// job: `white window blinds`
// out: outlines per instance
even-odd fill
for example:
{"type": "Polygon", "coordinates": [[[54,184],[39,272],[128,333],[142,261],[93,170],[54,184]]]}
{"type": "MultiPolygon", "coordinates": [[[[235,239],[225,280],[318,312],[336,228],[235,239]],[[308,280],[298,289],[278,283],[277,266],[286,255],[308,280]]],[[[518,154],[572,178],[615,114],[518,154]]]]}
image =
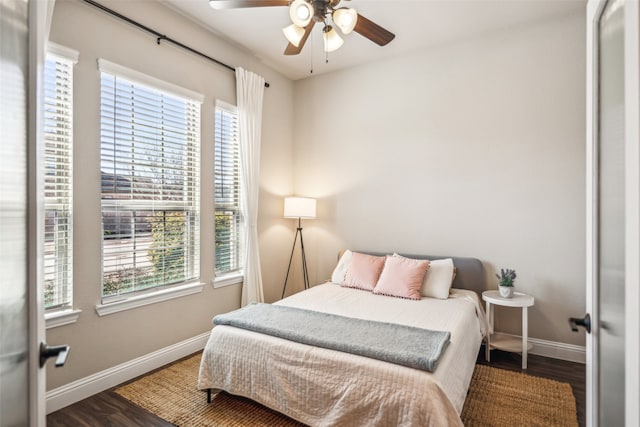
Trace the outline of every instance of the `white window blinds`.
{"type": "Polygon", "coordinates": [[[216,274],[223,274],[236,272],[243,268],[241,247],[243,242],[243,235],[244,222],[240,208],[241,198],[239,146],[238,135],[238,119],[235,107],[218,102],[215,109],[215,132],[214,136],[215,148],[214,169],[215,183],[215,268],[216,274]]]}
{"type": "Polygon", "coordinates": [[[72,189],[73,129],[73,66],[78,56],[78,52],[50,43],[44,67],[44,231],[44,265],[45,309],[64,309],[72,306],[73,252],[72,211],[73,206],[72,189]]]}
{"type": "Polygon", "coordinates": [[[202,100],[188,91],[100,59],[101,81],[101,160],[103,249],[103,272],[102,295],[105,302],[116,296],[184,282],[199,277],[199,260],[200,124],[200,107],[202,100]]]}

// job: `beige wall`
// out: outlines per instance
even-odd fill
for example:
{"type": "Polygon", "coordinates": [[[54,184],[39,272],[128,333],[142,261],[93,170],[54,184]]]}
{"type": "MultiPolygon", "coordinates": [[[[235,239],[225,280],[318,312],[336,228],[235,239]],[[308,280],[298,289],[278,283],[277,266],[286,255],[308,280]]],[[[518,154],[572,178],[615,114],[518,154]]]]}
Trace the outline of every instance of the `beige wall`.
{"type": "MultiPolygon", "coordinates": [[[[213,315],[240,307],[240,285],[212,289],[213,269],[213,196],[213,108],[216,98],[235,104],[235,78],[231,71],[163,43],[159,47],[153,37],[94,8],[76,0],[56,0],[50,40],[79,51],[80,59],[75,67],[74,168],[74,307],[83,310],[76,324],[47,330],[47,341],[52,344],[69,343],[72,349],[67,365],[62,369],[48,369],[47,388],[51,389],[208,331],[213,315]],[[100,57],[205,95],[202,108],[201,281],[205,283],[205,290],[201,293],[102,317],[97,316],[95,306],[100,300],[101,266],[99,135],[99,74],[96,61],[100,57]]],[[[279,299],[292,231],[290,223],[282,219],[282,197],[292,192],[293,118],[293,83],[240,50],[223,42],[195,24],[182,18],[155,1],[102,1],[103,4],[229,64],[244,67],[262,75],[272,86],[265,90],[264,100],[259,231],[264,286],[267,300],[279,299]]]]}
{"type": "MultiPolygon", "coordinates": [[[[584,346],[584,334],[571,334],[566,317],[585,313],[585,15],[578,14],[500,31],[434,49],[295,82],[295,191],[299,194],[318,198],[318,220],[305,222],[305,240],[313,283],[328,278],[340,248],[478,257],[484,262],[491,288],[497,288],[494,271],[504,266],[518,270],[517,290],[535,295],[536,305],[529,313],[531,337],[584,346]]],[[[520,334],[520,311],[503,309],[496,312],[498,331],[520,334]]]]}

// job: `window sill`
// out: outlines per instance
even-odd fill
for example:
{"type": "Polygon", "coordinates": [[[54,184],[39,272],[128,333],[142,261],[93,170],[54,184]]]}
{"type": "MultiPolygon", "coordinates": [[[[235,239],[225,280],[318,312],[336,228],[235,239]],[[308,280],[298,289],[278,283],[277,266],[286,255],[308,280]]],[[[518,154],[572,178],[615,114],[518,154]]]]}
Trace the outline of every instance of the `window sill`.
{"type": "Polygon", "coordinates": [[[244,279],[243,273],[241,272],[234,273],[223,275],[217,277],[212,281],[212,285],[214,289],[220,288],[240,283],[242,283],[244,279]]]}
{"type": "Polygon", "coordinates": [[[68,309],[66,310],[58,311],[54,311],[49,313],[45,313],[46,329],[56,328],[57,327],[75,323],[78,319],[80,314],[83,311],[79,310],[68,309]]]}
{"type": "Polygon", "coordinates": [[[104,316],[119,312],[128,310],[143,306],[165,301],[193,294],[202,292],[204,285],[203,283],[191,283],[141,295],[134,296],[121,300],[103,304],[96,305],[96,311],[99,316],[104,316]]]}

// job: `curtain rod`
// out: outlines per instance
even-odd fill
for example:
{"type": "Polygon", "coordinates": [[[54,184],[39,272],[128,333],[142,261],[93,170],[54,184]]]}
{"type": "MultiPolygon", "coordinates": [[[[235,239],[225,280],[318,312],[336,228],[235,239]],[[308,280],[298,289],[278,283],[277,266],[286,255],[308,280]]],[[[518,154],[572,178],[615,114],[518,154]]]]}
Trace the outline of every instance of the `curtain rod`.
{"type": "MultiPolygon", "coordinates": [[[[171,38],[140,23],[117,12],[103,5],[92,0],[83,0],[84,2],[89,4],[124,21],[135,26],[144,31],[156,36],[156,41],[159,46],[162,40],[163,40],[199,56],[209,60],[230,70],[235,73],[235,68],[188,46],[171,38]]],[[[263,85],[268,88],[271,85],[267,82],[263,85]]]]}

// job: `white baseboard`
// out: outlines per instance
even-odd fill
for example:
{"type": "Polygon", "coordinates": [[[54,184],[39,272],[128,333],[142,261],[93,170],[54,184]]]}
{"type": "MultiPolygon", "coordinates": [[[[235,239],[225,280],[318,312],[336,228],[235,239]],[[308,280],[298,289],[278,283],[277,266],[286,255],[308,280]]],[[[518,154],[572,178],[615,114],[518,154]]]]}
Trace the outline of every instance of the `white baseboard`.
{"type": "Polygon", "coordinates": [[[210,331],[194,337],[110,368],[72,382],[46,392],[46,405],[48,414],[127,381],[203,349],[209,337],[210,331]]]}
{"type": "MultiPolygon", "coordinates": [[[[528,338],[529,344],[533,344],[533,348],[528,352],[531,354],[552,358],[564,360],[586,364],[586,349],[584,346],[580,346],[534,338],[528,338]]],[[[521,336],[520,336],[498,332],[493,335],[514,338],[520,340],[521,336]]]]}

